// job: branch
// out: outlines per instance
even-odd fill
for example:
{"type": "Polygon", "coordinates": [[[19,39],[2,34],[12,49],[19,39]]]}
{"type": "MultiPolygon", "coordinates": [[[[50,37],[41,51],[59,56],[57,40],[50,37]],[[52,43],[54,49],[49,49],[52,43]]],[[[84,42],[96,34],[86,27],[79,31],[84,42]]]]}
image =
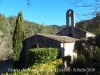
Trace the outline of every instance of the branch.
{"type": "Polygon", "coordinates": [[[90,1],[89,3],[88,0],[76,0],[72,1],[74,0],[70,1],[72,0],[67,0],[67,2],[68,2],[74,6],[77,7],[81,7],[86,8],[90,10],[92,10],[94,11],[89,14],[90,15],[95,15],[99,10],[100,12],[100,0],[93,0],[93,2],[90,1]]]}
{"type": "Polygon", "coordinates": [[[30,2],[30,0],[26,0],[27,2],[28,7],[31,6],[32,6],[30,2]]]}

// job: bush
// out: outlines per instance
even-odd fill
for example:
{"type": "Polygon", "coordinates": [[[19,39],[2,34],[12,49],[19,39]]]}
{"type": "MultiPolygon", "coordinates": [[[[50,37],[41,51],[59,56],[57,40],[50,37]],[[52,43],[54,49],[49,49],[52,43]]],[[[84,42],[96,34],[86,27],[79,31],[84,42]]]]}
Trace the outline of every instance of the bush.
{"type": "Polygon", "coordinates": [[[27,69],[24,69],[20,71],[15,71],[14,73],[8,74],[9,73],[2,74],[0,75],[63,75],[63,71],[61,74],[59,74],[59,71],[55,70],[60,67],[57,67],[62,65],[62,59],[57,59],[54,61],[43,64],[40,64],[34,65],[27,69]]]}
{"type": "Polygon", "coordinates": [[[56,48],[34,48],[36,49],[31,49],[29,52],[29,62],[28,63],[32,65],[35,64],[41,63],[45,63],[53,61],[53,60],[57,59],[57,58],[59,55],[60,49],[56,48]]]}
{"type": "Polygon", "coordinates": [[[67,55],[69,56],[65,56],[61,59],[63,59],[63,61],[67,61],[67,66],[70,66],[71,60],[71,56],[67,55]]]}
{"type": "Polygon", "coordinates": [[[77,58],[77,61],[82,62],[86,63],[85,62],[85,60],[86,60],[84,55],[83,54],[79,54],[77,58]]]}
{"type": "Polygon", "coordinates": [[[73,70],[72,73],[74,75],[86,75],[85,72],[81,72],[80,70],[80,72],[75,69],[79,69],[77,68],[81,69],[84,68],[85,69],[86,68],[85,63],[85,58],[83,54],[79,54],[77,58],[71,65],[71,69],[73,70]],[[75,70],[77,71],[74,71],[75,70]]]}

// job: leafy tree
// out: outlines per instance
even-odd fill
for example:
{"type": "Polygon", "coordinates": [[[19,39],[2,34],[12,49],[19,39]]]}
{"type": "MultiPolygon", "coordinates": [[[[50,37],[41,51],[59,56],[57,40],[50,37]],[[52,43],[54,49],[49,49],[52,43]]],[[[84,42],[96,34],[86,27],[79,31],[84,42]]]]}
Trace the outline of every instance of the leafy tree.
{"type": "Polygon", "coordinates": [[[96,45],[94,53],[94,66],[97,72],[100,71],[100,47],[99,49],[96,45]]]}
{"type": "Polygon", "coordinates": [[[96,16],[93,18],[89,20],[84,20],[77,23],[76,22],[76,27],[80,28],[87,31],[91,32],[97,35],[98,34],[100,34],[100,12],[97,12],[96,16]]]}
{"type": "Polygon", "coordinates": [[[22,45],[24,38],[24,22],[22,14],[22,12],[18,12],[18,15],[16,20],[16,24],[13,37],[13,49],[14,53],[13,57],[14,61],[15,61],[19,60],[21,49],[22,51],[23,43],[22,45]]]}
{"type": "Polygon", "coordinates": [[[100,70],[100,65],[99,67],[100,63],[100,44],[99,37],[100,39],[100,34],[98,34],[98,36],[97,34],[95,38],[91,38],[93,37],[87,39],[87,40],[82,39],[77,41],[75,45],[75,50],[79,51],[78,52],[78,56],[77,61],[74,61],[72,65],[73,68],[73,66],[76,67],[74,66],[78,67],[80,63],[81,64],[84,63],[86,67],[90,68],[88,67],[92,68],[90,67],[95,68],[95,70],[97,75],[100,70]]]}
{"type": "Polygon", "coordinates": [[[96,15],[96,17],[94,17],[93,24],[95,27],[96,28],[98,28],[99,30],[100,26],[100,12],[97,12],[96,15]]]}
{"type": "Polygon", "coordinates": [[[98,34],[97,36],[96,34],[95,41],[96,46],[100,47],[100,34],[98,34]]]}
{"type": "Polygon", "coordinates": [[[80,72],[78,71],[76,72],[77,69],[79,68],[79,69],[87,67],[85,65],[85,56],[83,54],[79,54],[76,60],[71,64],[71,68],[73,71],[72,70],[72,75],[86,75],[85,72],[80,72]]]}

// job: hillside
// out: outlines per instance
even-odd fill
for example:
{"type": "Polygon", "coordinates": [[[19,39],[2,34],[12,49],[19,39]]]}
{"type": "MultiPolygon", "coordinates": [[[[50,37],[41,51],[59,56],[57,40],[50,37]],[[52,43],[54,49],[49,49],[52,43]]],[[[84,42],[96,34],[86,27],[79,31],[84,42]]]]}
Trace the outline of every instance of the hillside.
{"type": "MultiPolygon", "coordinates": [[[[16,16],[11,16],[7,17],[3,14],[0,14],[0,54],[1,52],[0,56],[0,60],[7,59],[8,59],[8,56],[12,57],[11,56],[12,51],[13,53],[12,46],[12,38],[14,30],[16,23],[16,16]]],[[[29,20],[24,20],[25,32],[25,38],[27,38],[31,36],[32,36],[37,33],[50,34],[55,34],[64,28],[65,28],[65,25],[60,26],[56,25],[46,25],[33,22],[27,21],[29,20]]],[[[96,17],[93,18],[89,20],[84,20],[77,23],[76,22],[76,27],[80,28],[87,31],[91,32],[95,34],[99,34],[100,32],[100,15],[97,14],[96,17]]]]}
{"type": "Polygon", "coordinates": [[[87,31],[91,32],[97,35],[98,34],[100,34],[100,13],[97,13],[95,17],[91,19],[87,20],[83,20],[81,21],[76,23],[76,27],[80,28],[87,31]]]}
{"type": "MultiPolygon", "coordinates": [[[[12,46],[12,39],[14,30],[16,23],[16,16],[12,16],[6,17],[5,15],[1,14],[0,15],[0,54],[1,52],[0,56],[0,60],[8,59],[8,56],[12,57],[11,56],[12,51],[13,53],[12,46]]],[[[34,35],[34,34],[38,33],[51,34],[55,34],[59,31],[63,29],[65,26],[52,25],[48,25],[48,26],[43,24],[39,24],[34,22],[31,22],[26,20],[24,21],[25,29],[25,38],[27,38],[34,35]]]]}

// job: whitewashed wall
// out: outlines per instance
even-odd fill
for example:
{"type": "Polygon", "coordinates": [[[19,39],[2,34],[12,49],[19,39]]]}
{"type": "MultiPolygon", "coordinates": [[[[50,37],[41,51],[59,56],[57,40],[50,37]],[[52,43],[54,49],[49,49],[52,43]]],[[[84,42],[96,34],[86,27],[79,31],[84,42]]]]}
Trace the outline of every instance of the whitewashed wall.
{"type": "Polygon", "coordinates": [[[77,59],[77,53],[73,52],[74,48],[74,46],[75,42],[71,43],[61,43],[61,45],[63,56],[67,56],[70,55],[72,60],[73,60],[73,57],[76,57],[77,59]]]}
{"type": "Polygon", "coordinates": [[[91,37],[95,37],[95,35],[91,33],[86,33],[86,38],[91,37]]]}

